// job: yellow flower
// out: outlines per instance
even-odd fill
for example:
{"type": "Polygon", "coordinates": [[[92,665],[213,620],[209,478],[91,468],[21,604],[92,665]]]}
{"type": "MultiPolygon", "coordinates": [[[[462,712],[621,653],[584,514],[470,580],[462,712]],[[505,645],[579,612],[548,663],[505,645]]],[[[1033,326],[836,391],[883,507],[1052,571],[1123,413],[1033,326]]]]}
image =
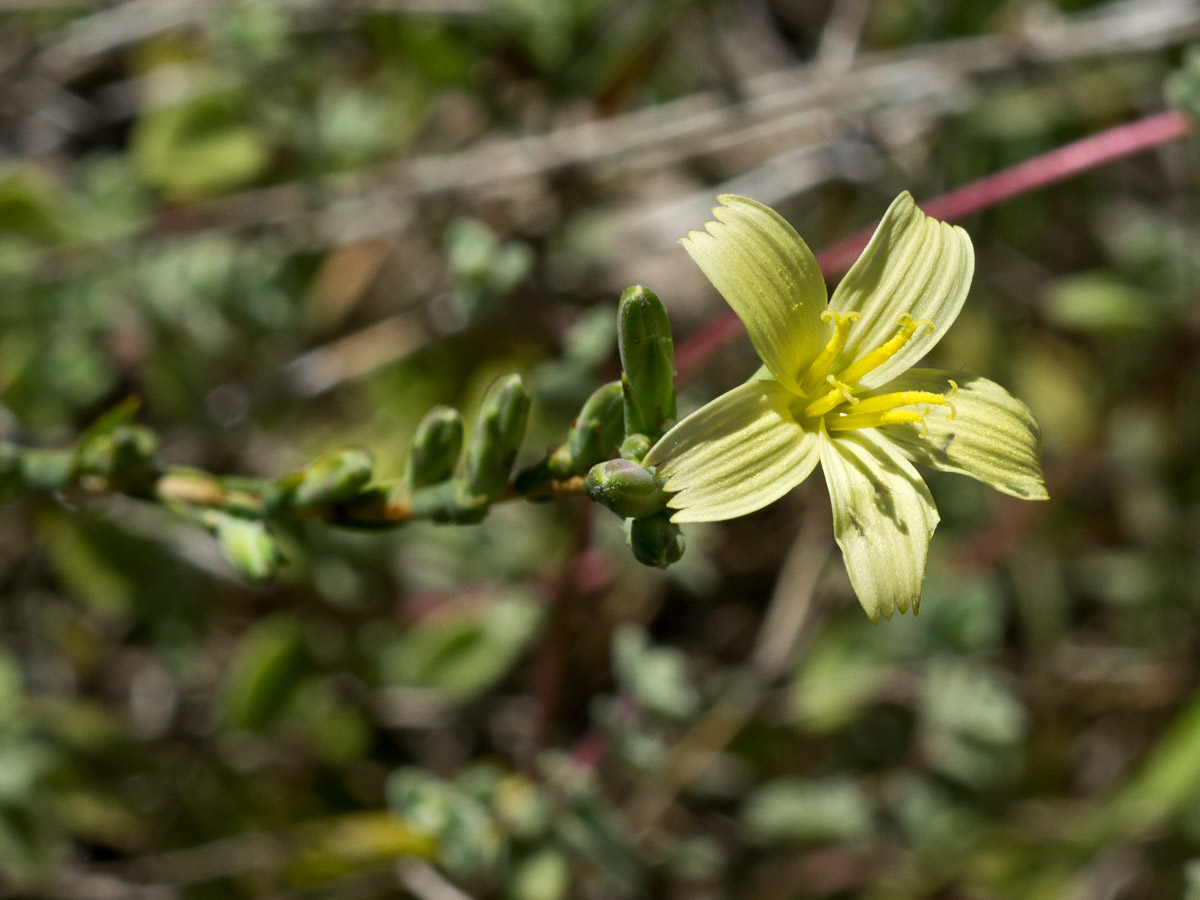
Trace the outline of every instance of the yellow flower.
{"type": "Polygon", "coordinates": [[[1040,431],[1028,408],[992,381],[958,372],[913,368],[950,327],[963,305],[973,272],[975,254],[964,230],[925,216],[906,192],[893,201],[869,244],[827,302],[826,286],[812,252],[783,218],[754,199],[723,194],[705,231],[692,231],[680,241],[743,322],[764,366],[756,376],[682,420],[653,447],[643,461],[665,479],[675,522],[718,521],[750,513],[780,498],[822,464],[831,499],[835,533],[855,592],[872,621],[918,607],[930,540],[939,518],[932,496],[911,462],[969,475],[1003,492],[1028,499],[1047,498],[1040,467],[1040,431]]]}

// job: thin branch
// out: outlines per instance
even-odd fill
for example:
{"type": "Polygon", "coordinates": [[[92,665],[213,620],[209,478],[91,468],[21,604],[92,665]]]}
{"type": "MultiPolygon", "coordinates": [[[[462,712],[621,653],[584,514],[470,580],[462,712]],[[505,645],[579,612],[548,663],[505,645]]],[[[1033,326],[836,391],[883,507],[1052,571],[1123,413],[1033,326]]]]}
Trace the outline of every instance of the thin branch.
{"type": "MultiPolygon", "coordinates": [[[[315,519],[334,525],[372,528],[400,525],[415,519],[409,499],[390,497],[391,491],[382,490],[362,501],[311,509],[285,509],[277,513],[268,511],[264,494],[243,485],[241,479],[227,479],[201,470],[185,469],[170,469],[157,477],[148,485],[123,486],[95,476],[82,478],[74,487],[88,494],[124,493],[139,499],[153,499],[167,506],[236,510],[239,514],[255,517],[276,516],[292,520],[315,519]]],[[[519,492],[511,485],[496,503],[522,499],[542,499],[584,495],[583,478],[579,476],[543,482],[530,491],[519,492]]]]}
{"type": "MultiPolygon", "coordinates": [[[[920,206],[930,216],[949,221],[954,221],[996,205],[1003,201],[1057,182],[1089,170],[1187,136],[1191,130],[1190,120],[1181,112],[1170,110],[1078,140],[924,202],[920,206]]],[[[825,275],[835,275],[847,270],[866,245],[873,231],[872,227],[845,238],[818,255],[818,261],[825,275]]]]}
{"type": "Polygon", "coordinates": [[[587,503],[572,511],[574,517],[571,546],[559,573],[545,634],[540,642],[534,668],[531,690],[535,705],[533,737],[528,767],[532,772],[541,752],[551,746],[561,702],[562,689],[567,670],[571,638],[571,630],[580,592],[579,569],[591,538],[594,508],[587,503]]]}

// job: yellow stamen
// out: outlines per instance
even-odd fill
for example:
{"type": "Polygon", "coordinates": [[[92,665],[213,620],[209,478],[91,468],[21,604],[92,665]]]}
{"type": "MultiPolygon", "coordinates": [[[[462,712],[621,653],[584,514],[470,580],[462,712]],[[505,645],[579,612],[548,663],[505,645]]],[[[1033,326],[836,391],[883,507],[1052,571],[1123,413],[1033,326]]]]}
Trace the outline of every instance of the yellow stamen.
{"type": "Polygon", "coordinates": [[[808,404],[801,413],[801,418],[806,419],[817,418],[825,415],[843,403],[848,402],[853,405],[857,405],[859,401],[853,394],[848,385],[830,375],[825,379],[832,387],[808,404]]]}
{"type": "Polygon", "coordinates": [[[853,411],[857,415],[868,415],[901,407],[922,404],[949,405],[947,398],[940,394],[922,391],[904,391],[890,393],[868,398],[860,398],[853,411]]]}
{"type": "Polygon", "coordinates": [[[900,318],[900,328],[892,338],[879,347],[859,359],[840,374],[842,380],[850,384],[855,383],[898,353],[912,338],[919,327],[924,326],[930,334],[934,329],[932,322],[925,320],[914,320],[909,314],[902,314],[900,318]]]}
{"type": "Polygon", "coordinates": [[[924,427],[924,421],[929,412],[929,406],[922,409],[904,408],[894,409],[863,415],[853,412],[843,415],[828,417],[825,421],[829,431],[841,431],[900,424],[919,423],[924,427]]]}
{"type": "Polygon", "coordinates": [[[856,313],[841,314],[825,310],[820,317],[822,321],[834,323],[834,332],[826,346],[812,363],[800,382],[801,393],[808,394],[825,379],[835,361],[845,345],[850,325],[860,319],[860,315],[856,313]]]}

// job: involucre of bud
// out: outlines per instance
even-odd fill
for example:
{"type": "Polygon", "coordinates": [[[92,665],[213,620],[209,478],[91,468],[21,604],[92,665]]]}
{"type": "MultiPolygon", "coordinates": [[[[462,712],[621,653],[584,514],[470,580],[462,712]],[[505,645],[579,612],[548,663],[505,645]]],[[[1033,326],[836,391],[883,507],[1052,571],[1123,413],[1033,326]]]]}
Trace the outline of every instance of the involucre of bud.
{"type": "Polygon", "coordinates": [[[490,386],[479,411],[471,444],[468,450],[465,476],[467,488],[470,494],[483,496],[493,501],[505,492],[511,470],[524,435],[530,407],[530,398],[520,377],[514,373],[499,378],[490,386]]]}
{"type": "Polygon", "coordinates": [[[458,411],[448,406],[436,406],[425,415],[417,429],[410,453],[409,477],[411,485],[415,490],[450,479],[453,474],[461,452],[464,438],[464,427],[462,418],[458,411]]]}
{"type": "Polygon", "coordinates": [[[664,508],[667,497],[658,478],[648,470],[628,460],[617,459],[598,464],[589,471],[584,485],[587,496],[622,517],[641,517],[655,514],[664,508]]]}
{"type": "Polygon", "coordinates": [[[624,409],[623,386],[619,380],[602,385],[588,398],[572,426],[565,444],[558,448],[549,460],[549,471],[556,477],[563,478],[583,474],[594,465],[611,457],[620,443],[624,433],[624,409]]]}
{"type": "Polygon", "coordinates": [[[636,559],[644,565],[662,568],[666,568],[680,559],[685,549],[685,541],[680,527],[670,521],[668,512],[661,512],[656,515],[629,520],[627,533],[628,541],[636,559]]]}
{"type": "Polygon", "coordinates": [[[286,503],[293,508],[301,509],[335,505],[350,500],[372,479],[373,460],[370,454],[363,450],[347,449],[327,454],[312,461],[301,471],[285,478],[286,503]]]}
{"type": "Polygon", "coordinates": [[[669,322],[665,308],[654,292],[639,285],[625,289],[621,296],[618,314],[618,344],[623,374],[625,433],[641,433],[655,440],[663,433],[665,424],[676,417],[676,396],[673,382],[674,374],[673,342],[669,322]]]}

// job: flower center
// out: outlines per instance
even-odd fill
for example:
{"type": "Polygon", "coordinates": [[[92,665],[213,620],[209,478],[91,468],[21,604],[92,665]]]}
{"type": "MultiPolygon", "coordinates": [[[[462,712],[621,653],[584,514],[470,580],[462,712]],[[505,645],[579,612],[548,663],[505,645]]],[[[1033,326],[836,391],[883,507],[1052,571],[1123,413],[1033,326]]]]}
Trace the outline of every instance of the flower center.
{"type": "Polygon", "coordinates": [[[946,406],[951,419],[956,414],[951,399],[957,392],[957,385],[950,380],[951,391],[946,395],[924,391],[900,391],[867,398],[858,397],[861,379],[897,354],[922,327],[932,333],[933,323],[923,320],[918,321],[906,314],[900,317],[898,330],[892,338],[853,362],[834,376],[831,371],[846,343],[850,326],[860,318],[856,313],[843,314],[826,311],[821,314],[822,321],[833,322],[834,331],[827,344],[799,381],[805,403],[798,415],[800,421],[822,419],[830,431],[858,429],[892,424],[919,423],[925,431],[924,420],[934,406],[946,406]]]}

